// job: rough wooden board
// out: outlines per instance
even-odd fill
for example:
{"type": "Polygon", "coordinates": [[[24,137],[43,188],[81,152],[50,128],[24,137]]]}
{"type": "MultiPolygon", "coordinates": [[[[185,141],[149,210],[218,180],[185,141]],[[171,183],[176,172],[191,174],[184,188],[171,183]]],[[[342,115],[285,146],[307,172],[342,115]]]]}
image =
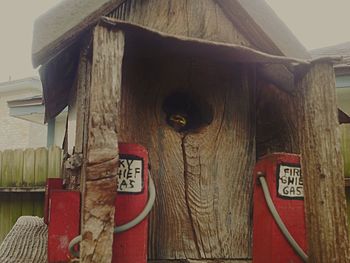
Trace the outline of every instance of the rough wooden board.
{"type": "Polygon", "coordinates": [[[117,122],[119,114],[119,103],[120,99],[122,63],[124,52],[124,35],[121,31],[108,29],[102,26],[96,26],[93,33],[91,72],[86,73],[91,76],[91,85],[89,95],[87,126],[87,130],[84,131],[87,135],[86,151],[84,151],[84,165],[82,171],[82,198],[82,228],[81,232],[83,237],[81,244],[81,260],[84,262],[110,262],[112,257],[112,250],[114,223],[114,216],[115,208],[114,204],[117,184],[117,175],[119,155],[118,149],[117,122]]]}
{"type": "Polygon", "coordinates": [[[23,166],[23,186],[31,186],[35,185],[35,153],[34,149],[25,149],[23,155],[24,155],[23,166]]]}
{"type": "Polygon", "coordinates": [[[309,65],[309,61],[302,59],[272,55],[240,44],[216,42],[202,39],[171,34],[166,33],[143,26],[106,17],[101,17],[101,23],[105,26],[114,27],[125,32],[127,40],[127,45],[133,52],[134,56],[138,55],[141,58],[148,57],[151,52],[153,57],[156,55],[161,56],[167,56],[172,55],[176,56],[199,57],[209,60],[216,60],[231,63],[239,62],[244,63],[258,63],[262,64],[267,63],[290,65],[294,64],[303,65],[309,65]]]}
{"type": "Polygon", "coordinates": [[[45,185],[47,176],[48,166],[48,153],[46,148],[42,147],[43,148],[39,148],[35,149],[35,165],[34,163],[35,171],[35,185],[39,186],[41,185],[45,185]]]}
{"type": "Polygon", "coordinates": [[[13,150],[13,155],[14,159],[12,161],[12,174],[13,178],[14,186],[22,186],[23,184],[23,150],[19,149],[15,149],[17,150],[13,150]]]}
{"type": "Polygon", "coordinates": [[[62,161],[62,151],[59,147],[55,146],[48,148],[48,172],[47,177],[52,178],[59,178],[61,177],[62,161]]]}
{"type": "Polygon", "coordinates": [[[341,133],[341,148],[343,156],[344,162],[344,176],[346,177],[350,177],[350,125],[348,124],[344,124],[346,125],[341,125],[340,129],[341,133]]]}
{"type": "Polygon", "coordinates": [[[1,172],[2,176],[2,186],[6,187],[10,186],[14,186],[14,182],[12,174],[12,162],[14,158],[13,154],[15,153],[11,150],[4,150],[2,154],[1,172]]]}
{"type": "Polygon", "coordinates": [[[89,27],[96,23],[101,16],[106,14],[113,10],[123,0],[65,0],[41,16],[35,21],[34,26],[32,53],[32,59],[34,67],[38,66],[45,63],[73,43],[83,30],[84,31],[89,27]]]}
{"type": "Polygon", "coordinates": [[[300,141],[301,165],[304,176],[304,187],[306,219],[306,223],[308,238],[310,262],[326,263],[333,262],[349,262],[350,257],[348,227],[346,215],[345,189],[344,184],[343,165],[340,147],[340,134],[337,114],[334,71],[331,63],[315,63],[310,70],[297,84],[297,95],[295,99],[295,107],[298,119],[298,130],[300,141]]]}
{"type": "Polygon", "coordinates": [[[120,124],[120,139],[124,142],[140,143],[146,147],[150,154],[151,171],[156,185],[157,193],[156,203],[150,218],[150,226],[149,255],[150,259],[219,258],[245,258],[250,256],[251,244],[250,200],[251,196],[251,175],[255,157],[255,149],[254,138],[255,134],[254,119],[255,99],[254,93],[255,85],[254,70],[237,66],[230,68],[225,65],[185,58],[163,57],[163,60],[125,60],[124,68],[120,124]],[[167,125],[162,107],[163,100],[174,91],[188,92],[196,97],[205,99],[213,107],[214,115],[213,123],[209,126],[186,136],[175,131],[167,125]]]}
{"type": "Polygon", "coordinates": [[[166,33],[181,36],[185,36],[213,41],[240,44],[247,46],[251,46],[249,42],[232,24],[226,17],[220,8],[211,0],[190,0],[192,1],[180,0],[175,1],[169,0],[155,0],[149,1],[133,0],[127,12],[123,16],[119,16],[115,13],[110,14],[111,17],[115,17],[124,20],[144,26],[166,33]]]}
{"type": "Polygon", "coordinates": [[[293,98],[293,96],[279,89],[275,86],[266,82],[260,78],[258,82],[257,95],[256,142],[257,158],[261,157],[267,154],[275,152],[300,153],[299,148],[298,133],[296,129],[297,125],[297,121],[294,106],[290,102],[293,98]]]}

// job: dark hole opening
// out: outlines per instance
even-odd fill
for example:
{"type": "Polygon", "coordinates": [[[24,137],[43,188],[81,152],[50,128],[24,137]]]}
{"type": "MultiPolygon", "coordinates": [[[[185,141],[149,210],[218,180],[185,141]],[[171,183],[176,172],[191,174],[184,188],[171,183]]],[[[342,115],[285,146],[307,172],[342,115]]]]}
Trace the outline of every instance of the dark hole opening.
{"type": "Polygon", "coordinates": [[[187,132],[196,131],[208,125],[212,122],[213,118],[213,112],[212,108],[204,99],[199,96],[195,96],[184,92],[176,92],[166,97],[163,103],[162,108],[166,115],[166,122],[175,130],[179,132],[187,132]]]}

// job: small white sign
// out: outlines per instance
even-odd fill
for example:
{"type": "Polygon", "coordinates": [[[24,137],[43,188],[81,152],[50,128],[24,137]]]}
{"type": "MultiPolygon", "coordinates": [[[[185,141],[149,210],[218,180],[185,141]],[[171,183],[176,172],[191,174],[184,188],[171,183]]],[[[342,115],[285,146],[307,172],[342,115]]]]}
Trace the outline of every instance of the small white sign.
{"type": "Polygon", "coordinates": [[[300,167],[281,164],[278,168],[279,169],[278,174],[278,180],[277,184],[278,194],[281,197],[300,199],[304,198],[303,185],[303,179],[301,173],[301,169],[300,167]]]}
{"type": "Polygon", "coordinates": [[[143,188],[143,163],[141,159],[132,159],[132,157],[130,158],[121,158],[119,159],[118,182],[117,192],[132,193],[138,193],[142,192],[143,188]]]}

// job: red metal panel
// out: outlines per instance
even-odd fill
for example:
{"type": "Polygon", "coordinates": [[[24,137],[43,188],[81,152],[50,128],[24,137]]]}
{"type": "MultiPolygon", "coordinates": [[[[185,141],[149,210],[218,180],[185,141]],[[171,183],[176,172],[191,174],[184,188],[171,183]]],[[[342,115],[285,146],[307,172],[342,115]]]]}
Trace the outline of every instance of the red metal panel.
{"type": "MultiPolygon", "coordinates": [[[[145,148],[136,144],[129,144],[119,143],[120,161],[120,167],[118,177],[118,191],[116,201],[116,208],[115,221],[118,226],[126,223],[135,218],[142,211],[146,204],[148,199],[148,154],[145,148]],[[139,184],[140,177],[142,180],[142,185],[139,184]],[[140,169],[140,165],[142,165],[142,169],[140,169]]],[[[146,217],[140,224],[129,230],[123,233],[115,234],[113,246],[113,263],[147,263],[147,243],[148,221],[146,217]]]]}
{"type": "Polygon", "coordinates": [[[49,222],[49,204],[50,194],[52,190],[56,190],[63,189],[63,179],[59,178],[48,178],[46,182],[45,198],[44,207],[44,221],[47,225],[49,222]]]}
{"type": "Polygon", "coordinates": [[[68,262],[72,258],[68,250],[68,246],[70,241],[79,234],[80,230],[79,221],[80,223],[80,191],[51,190],[51,195],[49,208],[49,218],[48,241],[48,262],[52,263],[57,262],[68,262]]]}
{"type": "Polygon", "coordinates": [[[273,201],[280,216],[291,234],[302,249],[306,252],[307,246],[306,242],[305,223],[304,207],[302,183],[302,179],[300,171],[300,156],[293,154],[277,153],[263,157],[256,165],[254,172],[254,196],[253,233],[253,263],[284,263],[288,262],[299,263],[303,263],[291,247],[279,229],[269,211],[263,194],[262,189],[257,180],[257,173],[262,172],[266,175],[266,179],[271,195],[273,201]]]}

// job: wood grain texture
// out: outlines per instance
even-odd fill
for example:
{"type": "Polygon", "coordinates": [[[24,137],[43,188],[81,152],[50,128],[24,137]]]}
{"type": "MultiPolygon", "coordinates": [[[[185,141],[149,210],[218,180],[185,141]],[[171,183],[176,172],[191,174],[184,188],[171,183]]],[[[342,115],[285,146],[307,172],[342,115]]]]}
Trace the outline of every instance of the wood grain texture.
{"type": "Polygon", "coordinates": [[[120,97],[122,63],[124,51],[124,34],[120,31],[110,30],[101,26],[96,26],[93,32],[92,63],[91,72],[91,83],[88,108],[87,147],[84,153],[84,163],[82,171],[83,176],[82,203],[82,232],[83,239],[81,243],[81,258],[82,262],[110,262],[112,257],[112,250],[114,223],[114,203],[116,192],[117,182],[116,178],[118,166],[118,149],[117,120],[120,97]]]}
{"type": "Polygon", "coordinates": [[[14,152],[11,150],[4,150],[2,154],[1,172],[2,178],[2,186],[6,187],[11,186],[15,186],[15,183],[14,178],[12,172],[12,161],[14,158],[14,152]]]}
{"type": "Polygon", "coordinates": [[[279,89],[275,86],[266,82],[266,81],[259,79],[257,93],[257,116],[256,139],[257,157],[258,157],[275,152],[286,152],[300,154],[297,127],[297,120],[295,112],[294,105],[290,102],[293,98],[293,96],[279,89]]]}
{"type": "Polygon", "coordinates": [[[247,46],[251,46],[250,43],[243,34],[236,29],[225,15],[219,6],[211,0],[193,0],[189,1],[183,0],[149,0],[145,1],[139,0],[128,0],[130,7],[124,11],[123,16],[117,16],[118,13],[112,12],[109,16],[114,17],[145,26],[165,33],[209,40],[220,42],[233,43],[247,46]]]}
{"type": "Polygon", "coordinates": [[[156,185],[157,193],[156,203],[150,218],[149,258],[153,260],[170,259],[199,259],[212,258],[228,259],[249,257],[251,252],[251,224],[250,220],[251,200],[251,174],[255,159],[255,145],[254,141],[255,131],[254,119],[255,99],[255,80],[254,69],[236,65],[226,65],[185,58],[164,57],[163,60],[126,60],[124,67],[120,124],[120,139],[124,142],[140,143],[148,149],[150,155],[151,171],[156,185]],[[185,134],[174,131],[166,122],[166,117],[162,109],[163,100],[172,92],[187,92],[194,97],[207,101],[214,111],[214,120],[210,125],[196,132],[185,134]]]}
{"type": "Polygon", "coordinates": [[[297,84],[297,90],[296,109],[299,122],[298,129],[300,139],[301,165],[304,176],[305,208],[310,262],[324,263],[335,262],[350,262],[349,238],[347,225],[342,156],[341,157],[339,126],[337,114],[334,71],[331,63],[315,63],[309,71],[297,84]]]}
{"type": "Polygon", "coordinates": [[[341,144],[342,142],[341,148],[343,156],[344,162],[344,176],[346,177],[350,177],[350,125],[348,124],[344,124],[346,125],[341,125],[340,130],[341,128],[341,144]]]}
{"type": "Polygon", "coordinates": [[[59,147],[55,146],[48,148],[48,177],[51,178],[61,178],[62,162],[62,151],[59,147]]]}
{"type": "Polygon", "coordinates": [[[77,158],[82,159],[83,154],[87,149],[87,133],[89,124],[88,119],[89,113],[88,109],[89,105],[89,98],[91,83],[91,54],[90,39],[88,36],[82,44],[82,48],[79,55],[79,61],[76,79],[74,84],[72,93],[76,94],[69,100],[69,111],[68,116],[75,115],[70,118],[75,120],[72,121],[71,125],[67,127],[67,137],[75,138],[75,141],[69,140],[73,143],[74,149],[74,155],[65,160],[64,167],[64,173],[68,189],[79,189],[82,178],[85,174],[85,170],[81,171],[81,164],[76,163],[73,159],[77,158]],[[74,125],[73,129],[68,128],[74,125]]]}
{"type": "Polygon", "coordinates": [[[34,149],[25,149],[23,155],[24,155],[23,166],[23,186],[29,186],[33,185],[33,182],[35,182],[35,153],[34,149]]]}
{"type": "Polygon", "coordinates": [[[37,148],[35,151],[35,185],[45,185],[47,176],[48,168],[48,153],[47,149],[42,147],[43,148],[37,148]]]}

